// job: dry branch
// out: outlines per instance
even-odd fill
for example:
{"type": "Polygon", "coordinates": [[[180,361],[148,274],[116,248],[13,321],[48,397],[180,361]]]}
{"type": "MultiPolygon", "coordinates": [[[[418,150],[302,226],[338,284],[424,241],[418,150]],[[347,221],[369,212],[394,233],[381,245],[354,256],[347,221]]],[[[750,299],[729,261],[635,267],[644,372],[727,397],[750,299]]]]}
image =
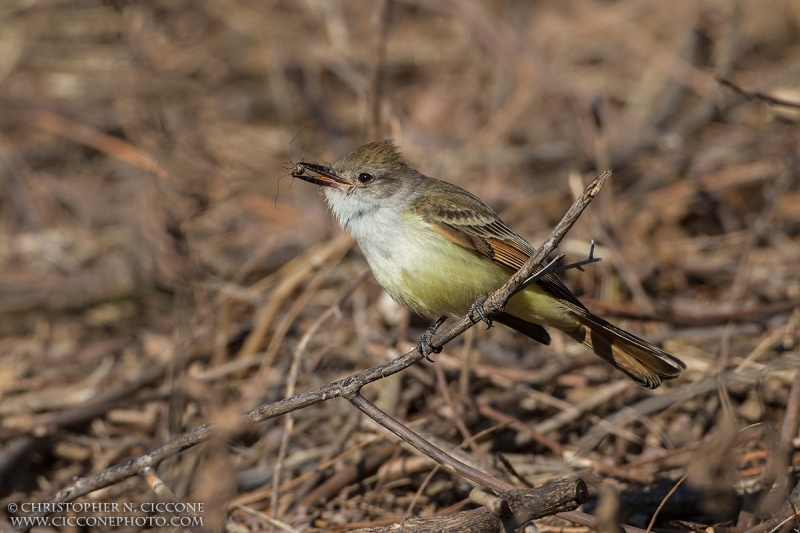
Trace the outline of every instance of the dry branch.
{"type": "Polygon", "coordinates": [[[557,481],[540,487],[528,489],[514,489],[500,492],[494,499],[502,500],[503,504],[497,506],[500,510],[483,507],[473,510],[456,513],[450,515],[424,518],[411,518],[401,523],[390,526],[355,530],[353,533],[391,533],[401,531],[415,531],[460,532],[467,531],[479,533],[501,533],[518,528],[529,521],[574,509],[586,500],[587,488],[585,483],[580,479],[557,481]]]}
{"type": "MultiPolygon", "coordinates": [[[[179,500],[172,490],[160,479],[152,468],[146,468],[141,474],[141,476],[152,490],[158,497],[163,502],[175,504],[180,503],[179,500]]],[[[180,510],[181,506],[173,505],[174,512],[175,516],[182,518],[193,518],[192,514],[184,510],[180,510]]],[[[192,533],[210,533],[209,529],[196,525],[190,525],[185,527],[192,533]]]]}

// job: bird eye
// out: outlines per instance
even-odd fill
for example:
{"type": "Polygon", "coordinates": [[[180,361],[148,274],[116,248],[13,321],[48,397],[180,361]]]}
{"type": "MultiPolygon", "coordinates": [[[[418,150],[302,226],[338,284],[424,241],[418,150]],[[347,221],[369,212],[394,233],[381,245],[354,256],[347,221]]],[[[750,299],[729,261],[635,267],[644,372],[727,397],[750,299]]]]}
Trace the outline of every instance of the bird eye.
{"type": "Polygon", "coordinates": [[[360,173],[357,178],[360,183],[365,184],[370,182],[374,180],[374,176],[372,174],[366,173],[360,173]]]}

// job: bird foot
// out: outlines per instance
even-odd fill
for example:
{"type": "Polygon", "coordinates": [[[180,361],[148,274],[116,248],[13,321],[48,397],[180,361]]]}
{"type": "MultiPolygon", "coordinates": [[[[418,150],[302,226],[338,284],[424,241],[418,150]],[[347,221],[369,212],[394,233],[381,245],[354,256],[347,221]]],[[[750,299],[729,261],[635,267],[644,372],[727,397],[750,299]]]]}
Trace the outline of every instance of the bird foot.
{"type": "Polygon", "coordinates": [[[442,316],[427,329],[420,337],[417,346],[417,348],[422,355],[430,362],[434,362],[430,357],[431,353],[439,354],[442,350],[442,346],[434,346],[432,343],[433,336],[440,326],[443,324],[447,317],[446,316],[442,316]]]}
{"type": "Polygon", "coordinates": [[[483,306],[488,296],[481,296],[475,300],[468,312],[468,316],[473,323],[481,321],[487,324],[487,330],[492,327],[493,322],[490,316],[484,311],[483,306]]]}

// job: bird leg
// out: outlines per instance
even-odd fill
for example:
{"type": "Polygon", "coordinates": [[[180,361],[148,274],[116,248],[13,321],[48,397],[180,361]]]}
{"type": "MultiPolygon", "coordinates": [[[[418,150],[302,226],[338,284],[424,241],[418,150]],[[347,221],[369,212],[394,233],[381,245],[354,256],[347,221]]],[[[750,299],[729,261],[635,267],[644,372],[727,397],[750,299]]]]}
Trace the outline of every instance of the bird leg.
{"type": "Polygon", "coordinates": [[[417,346],[417,348],[422,355],[430,362],[434,362],[430,357],[431,353],[439,354],[442,350],[442,346],[433,346],[432,341],[433,336],[439,327],[444,323],[447,318],[446,316],[442,316],[431,325],[420,337],[417,346]]]}

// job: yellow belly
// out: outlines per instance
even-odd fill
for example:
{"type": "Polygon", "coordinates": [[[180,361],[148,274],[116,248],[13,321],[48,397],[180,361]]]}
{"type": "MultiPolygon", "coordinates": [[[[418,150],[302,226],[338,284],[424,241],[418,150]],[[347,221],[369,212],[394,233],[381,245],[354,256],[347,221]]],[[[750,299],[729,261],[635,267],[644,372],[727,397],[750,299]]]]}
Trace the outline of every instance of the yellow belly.
{"type": "MultiPolygon", "coordinates": [[[[413,232],[413,241],[399,239],[390,258],[365,253],[377,280],[395,300],[418,314],[432,318],[443,316],[454,317],[464,315],[477,298],[501,287],[514,272],[487,258],[454,243],[425,227],[413,232]]],[[[539,286],[534,284],[512,298],[506,306],[506,311],[515,316],[537,324],[568,327],[574,323],[563,306],[539,286]]]]}

